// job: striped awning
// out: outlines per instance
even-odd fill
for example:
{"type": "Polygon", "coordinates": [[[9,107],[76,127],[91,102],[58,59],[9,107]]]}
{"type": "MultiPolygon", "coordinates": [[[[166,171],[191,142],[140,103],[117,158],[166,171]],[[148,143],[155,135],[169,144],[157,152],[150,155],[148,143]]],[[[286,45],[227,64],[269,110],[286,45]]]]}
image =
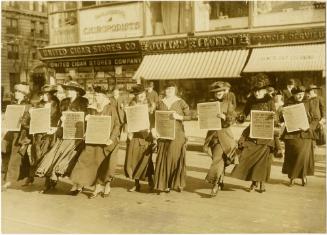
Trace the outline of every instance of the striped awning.
{"type": "Polygon", "coordinates": [[[184,53],[172,54],[150,55],[145,56],[141,64],[132,79],[139,79],[142,77],[147,80],[162,80],[187,79],[210,78],[235,78],[239,77],[248,55],[249,50],[243,49],[241,50],[230,50],[220,51],[204,52],[184,53]]]}
{"type": "Polygon", "coordinates": [[[280,47],[258,48],[253,49],[248,62],[243,71],[244,72],[273,72],[296,71],[320,71],[325,70],[325,44],[311,44],[309,45],[286,46],[280,47]]]}

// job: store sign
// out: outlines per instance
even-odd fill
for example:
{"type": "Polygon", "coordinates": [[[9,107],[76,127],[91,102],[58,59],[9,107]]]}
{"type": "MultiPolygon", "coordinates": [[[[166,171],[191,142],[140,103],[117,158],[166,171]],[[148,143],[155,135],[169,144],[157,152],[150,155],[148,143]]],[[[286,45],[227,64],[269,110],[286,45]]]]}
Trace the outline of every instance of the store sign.
{"type": "Polygon", "coordinates": [[[247,33],[231,34],[211,36],[206,36],[188,37],[164,40],[152,40],[140,42],[142,50],[149,53],[156,52],[190,51],[201,50],[209,50],[222,49],[237,47],[245,48],[250,45],[261,45],[285,43],[300,42],[321,41],[325,40],[325,28],[311,28],[309,29],[291,30],[254,33],[247,33]]]}
{"type": "Polygon", "coordinates": [[[132,57],[112,58],[106,58],[98,59],[94,58],[88,59],[72,60],[62,61],[64,60],[57,61],[59,60],[53,61],[48,61],[46,62],[49,68],[71,68],[86,67],[107,66],[111,66],[132,65],[139,65],[143,59],[139,56],[135,56],[137,57],[132,57]]]}
{"type": "Polygon", "coordinates": [[[325,29],[323,28],[311,28],[313,29],[309,29],[303,30],[304,29],[296,30],[280,31],[266,32],[251,34],[251,45],[264,44],[284,43],[293,42],[298,42],[319,41],[324,41],[325,39],[325,29]]]}
{"type": "Polygon", "coordinates": [[[90,56],[101,55],[105,55],[131,53],[138,53],[140,49],[139,42],[137,41],[127,41],[125,42],[118,42],[108,43],[89,45],[73,46],[67,47],[39,49],[41,56],[45,59],[58,58],[67,57],[90,56]]]}
{"type": "Polygon", "coordinates": [[[143,50],[150,52],[163,51],[169,51],[192,50],[199,50],[216,49],[223,48],[227,46],[236,47],[247,46],[249,43],[249,36],[246,34],[232,34],[230,35],[204,36],[196,37],[183,38],[164,40],[157,40],[145,41],[141,42],[142,51],[143,50]]]}
{"type": "Polygon", "coordinates": [[[136,2],[136,3],[117,5],[88,9],[84,10],[80,10],[79,15],[80,13],[80,41],[90,41],[111,39],[122,38],[134,37],[138,37],[143,35],[143,11],[142,2],[136,2]]]}

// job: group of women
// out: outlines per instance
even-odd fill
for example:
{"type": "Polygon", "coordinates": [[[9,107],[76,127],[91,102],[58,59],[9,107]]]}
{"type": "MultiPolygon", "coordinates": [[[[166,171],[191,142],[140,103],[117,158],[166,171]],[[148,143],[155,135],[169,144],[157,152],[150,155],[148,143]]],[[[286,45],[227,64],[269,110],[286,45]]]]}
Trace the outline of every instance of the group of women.
{"type": "MultiPolygon", "coordinates": [[[[25,112],[21,121],[21,130],[18,132],[8,131],[2,142],[2,154],[9,156],[9,162],[5,175],[4,189],[9,187],[13,181],[25,179],[24,187],[33,183],[34,177],[45,177],[44,189],[40,192],[46,193],[52,190],[56,185],[60,177],[69,177],[73,184],[69,194],[76,195],[83,191],[84,187],[95,186],[88,198],[94,198],[98,196],[109,197],[111,190],[111,183],[115,177],[118,160],[118,151],[122,126],[126,124],[121,118],[119,112],[125,109],[121,103],[111,101],[102,87],[94,87],[95,103],[90,107],[87,99],[83,97],[85,90],[76,81],[71,81],[62,86],[68,96],[60,101],[55,95],[57,86],[45,85],[42,89],[41,101],[33,108],[28,99],[29,93],[29,87],[25,84],[16,84],[15,89],[15,104],[25,106],[25,112]],[[64,111],[79,112],[84,112],[86,125],[90,115],[102,115],[111,116],[111,128],[110,137],[105,144],[88,144],[81,140],[71,140],[63,138],[64,111]],[[29,135],[30,109],[39,107],[51,107],[51,128],[48,133],[29,135]]],[[[213,83],[209,90],[213,95],[213,101],[220,101],[220,112],[216,118],[221,120],[221,130],[208,131],[203,148],[212,155],[212,162],[205,180],[212,184],[211,196],[217,195],[218,190],[224,187],[223,180],[226,166],[232,163],[236,164],[230,176],[243,180],[252,181],[248,191],[252,191],[259,187],[256,191],[265,192],[265,182],[269,179],[273,153],[281,152],[279,138],[285,142],[285,159],[283,167],[283,173],[288,175],[292,187],[295,178],[302,178],[302,184],[306,185],[306,176],[313,174],[314,166],[314,132],[321,119],[318,114],[316,104],[303,98],[306,91],[303,87],[296,87],[292,90],[293,96],[285,105],[304,103],[310,124],[310,129],[288,133],[285,129],[281,136],[276,135],[272,140],[250,138],[250,126],[244,130],[240,139],[236,141],[232,135],[231,127],[236,120],[242,122],[254,110],[273,111],[276,127],[282,120],[282,108],[277,112],[273,97],[267,92],[268,78],[263,74],[258,74],[253,84],[252,94],[249,98],[242,115],[237,115],[234,106],[226,96],[226,84],[220,81],[213,83]]],[[[186,139],[183,122],[191,119],[189,107],[185,101],[177,96],[177,88],[174,83],[168,82],[165,87],[165,96],[158,103],[154,104],[147,99],[146,92],[142,85],[135,85],[132,90],[134,97],[127,106],[148,105],[150,125],[149,129],[127,134],[127,143],[124,169],[126,177],[134,180],[135,185],[127,191],[141,191],[140,181],[147,180],[150,189],[159,193],[174,190],[182,192],[186,185],[186,139]],[[174,111],[170,118],[175,119],[175,140],[159,139],[154,127],[156,110],[174,111]],[[157,152],[154,166],[152,154],[157,152]]]]}

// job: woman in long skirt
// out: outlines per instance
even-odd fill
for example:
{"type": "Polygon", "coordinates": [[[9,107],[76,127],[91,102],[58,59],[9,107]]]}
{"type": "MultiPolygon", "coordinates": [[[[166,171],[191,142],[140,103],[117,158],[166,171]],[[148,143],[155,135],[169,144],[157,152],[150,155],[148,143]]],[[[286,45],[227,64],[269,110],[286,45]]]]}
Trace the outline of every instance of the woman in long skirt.
{"type": "Polygon", "coordinates": [[[205,180],[213,185],[211,192],[211,196],[216,196],[219,188],[222,189],[224,185],[223,180],[225,169],[226,161],[225,163],[226,156],[232,153],[236,146],[236,143],[233,137],[233,134],[229,126],[234,122],[235,118],[235,114],[234,107],[230,100],[229,101],[225,95],[224,96],[226,87],[223,82],[216,82],[211,85],[211,89],[210,92],[214,92],[215,97],[215,101],[220,102],[220,112],[217,116],[217,121],[221,118],[221,122],[222,130],[212,130],[208,131],[205,141],[204,148],[206,150],[210,148],[212,155],[212,163],[205,180]]]}
{"type": "Polygon", "coordinates": [[[148,130],[144,130],[132,133],[128,133],[127,147],[124,168],[126,177],[130,178],[135,180],[135,185],[128,192],[138,191],[139,193],[141,185],[138,181],[148,179],[150,189],[153,189],[154,184],[153,180],[154,168],[152,160],[152,148],[154,147],[152,135],[150,129],[153,125],[153,117],[154,111],[150,103],[147,99],[144,87],[142,85],[138,85],[134,87],[132,92],[135,96],[134,100],[131,102],[130,106],[143,105],[149,105],[149,114],[150,126],[148,130]]]}
{"type": "Polygon", "coordinates": [[[185,136],[183,121],[191,119],[189,107],[184,100],[176,96],[177,92],[177,86],[173,83],[169,82],[165,88],[165,96],[158,104],[158,110],[169,111],[174,111],[171,118],[175,120],[175,140],[159,139],[158,142],[158,152],[156,161],[155,176],[155,190],[169,192],[171,188],[180,192],[182,191],[186,184],[186,164],[185,160],[186,150],[186,144],[187,140],[185,136]]]}
{"type": "Polygon", "coordinates": [[[10,156],[6,173],[4,178],[5,182],[2,189],[8,188],[13,182],[21,180],[26,179],[24,186],[32,183],[34,181],[30,177],[30,170],[31,166],[29,156],[27,149],[32,140],[31,136],[29,134],[29,125],[30,119],[29,110],[31,106],[29,100],[30,89],[28,85],[24,83],[20,83],[15,85],[14,101],[13,104],[17,105],[21,105],[25,107],[25,111],[21,120],[21,127],[20,131],[8,131],[4,137],[3,143],[7,143],[3,145],[3,146],[9,156],[10,156]]]}
{"type": "MultiPolygon", "coordinates": [[[[247,181],[252,181],[252,182],[249,188],[249,192],[253,191],[257,187],[260,182],[260,187],[258,191],[261,193],[266,191],[264,182],[269,180],[272,158],[272,153],[275,147],[275,143],[274,139],[270,140],[269,139],[251,138],[250,135],[250,125],[243,132],[238,144],[242,151],[239,160],[239,164],[235,166],[232,172],[232,177],[247,181]]],[[[269,83],[268,78],[263,74],[258,74],[254,79],[252,91],[253,91],[245,107],[244,112],[245,117],[250,114],[251,110],[270,111],[275,112],[274,103],[271,96],[267,92],[266,88],[269,83]]],[[[273,113],[272,116],[276,116],[273,113]]]]}
{"type": "MultiPolygon", "coordinates": [[[[120,125],[118,115],[116,109],[110,102],[106,95],[106,91],[100,87],[95,87],[94,90],[95,91],[96,109],[89,110],[88,114],[92,115],[107,116],[111,116],[111,128],[110,139],[107,140],[107,144],[85,144],[73,170],[70,178],[74,184],[74,187],[81,191],[84,186],[95,185],[95,189],[89,198],[94,198],[100,194],[104,197],[108,197],[111,190],[111,183],[114,178],[116,168],[118,160],[118,156],[117,154],[119,146],[120,125]]],[[[89,115],[87,115],[86,122],[88,119],[89,115]]]]}
{"type": "Polygon", "coordinates": [[[293,186],[294,182],[294,179],[299,178],[302,180],[302,186],[306,185],[307,181],[306,177],[314,174],[314,141],[315,137],[314,132],[320,120],[318,116],[314,114],[320,111],[318,110],[313,110],[319,108],[314,106],[313,106],[310,100],[304,100],[305,90],[304,86],[300,86],[292,89],[293,98],[292,96],[285,105],[286,106],[303,103],[305,107],[307,113],[310,127],[305,129],[293,132],[287,132],[286,128],[281,138],[285,143],[285,157],[282,169],[282,174],[287,174],[289,179],[290,179],[289,186],[293,186]]]}
{"type": "MultiPolygon", "coordinates": [[[[83,146],[84,141],[79,139],[77,140],[73,140],[63,139],[63,129],[61,126],[63,121],[63,115],[61,119],[58,126],[59,126],[56,133],[57,139],[55,143],[48,153],[47,152],[40,162],[36,171],[36,176],[42,177],[46,177],[46,182],[45,189],[49,190],[47,183],[51,182],[50,183],[50,188],[54,188],[59,177],[70,176],[71,171],[75,164],[83,146]]],[[[84,89],[75,81],[72,81],[63,86],[67,93],[67,98],[63,99],[60,104],[60,111],[83,112],[85,113],[87,111],[88,101],[86,98],[82,97],[85,93],[84,89]]],[[[81,190],[77,188],[72,188],[70,195],[77,195],[81,190]]]]}
{"type": "MultiPolygon", "coordinates": [[[[41,133],[33,135],[31,149],[31,162],[30,177],[34,179],[35,172],[38,165],[46,153],[51,149],[55,142],[56,138],[55,131],[61,116],[60,111],[59,103],[60,103],[58,99],[55,95],[56,91],[57,91],[56,86],[46,85],[41,88],[42,96],[41,100],[36,106],[36,108],[50,107],[51,111],[51,130],[47,133],[41,133]]],[[[44,190],[48,190],[50,186],[47,180],[44,190]]]]}

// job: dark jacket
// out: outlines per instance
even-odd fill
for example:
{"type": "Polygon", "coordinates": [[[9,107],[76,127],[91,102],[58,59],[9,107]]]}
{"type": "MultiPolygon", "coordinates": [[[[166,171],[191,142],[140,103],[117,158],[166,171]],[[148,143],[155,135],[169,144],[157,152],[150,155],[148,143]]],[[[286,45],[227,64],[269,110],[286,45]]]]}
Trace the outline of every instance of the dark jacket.
{"type": "Polygon", "coordinates": [[[222,113],[226,115],[226,119],[225,120],[221,119],[221,123],[222,129],[220,130],[212,130],[208,131],[206,137],[204,145],[204,150],[208,147],[214,147],[216,144],[220,143],[225,154],[229,154],[229,152],[236,146],[235,142],[233,138],[233,134],[230,128],[229,128],[235,121],[236,114],[235,112],[235,108],[232,104],[230,100],[229,101],[225,95],[224,100],[220,101],[220,108],[222,113]]]}
{"type": "MultiPolygon", "coordinates": [[[[271,96],[267,94],[264,98],[257,100],[254,96],[250,96],[245,106],[244,111],[243,111],[245,116],[247,116],[250,114],[251,110],[270,111],[276,113],[275,106],[273,100],[271,96]]],[[[274,140],[264,139],[257,139],[251,138],[249,137],[250,133],[250,126],[248,126],[243,132],[239,143],[244,141],[242,140],[248,140],[257,144],[261,144],[265,145],[266,144],[272,147],[275,147],[275,143],[274,140]]],[[[276,122],[278,119],[276,115],[275,114],[275,118],[276,122]]]]}
{"type": "MultiPolygon", "coordinates": [[[[305,131],[300,130],[298,131],[288,133],[286,127],[281,137],[282,140],[287,139],[295,139],[299,138],[308,139],[314,139],[315,137],[315,131],[319,122],[320,119],[318,119],[319,107],[309,100],[304,100],[301,102],[296,102],[292,96],[284,106],[288,106],[297,104],[302,103],[304,104],[308,119],[309,123],[309,129],[305,131]]],[[[283,117],[281,116],[280,118],[282,122],[283,121],[283,117]]]]}
{"type": "Polygon", "coordinates": [[[111,106],[112,104],[114,108],[115,108],[119,119],[120,125],[123,125],[125,122],[125,113],[123,108],[124,102],[123,98],[122,97],[118,97],[117,101],[114,97],[111,97],[110,100],[111,106]]]}
{"type": "Polygon", "coordinates": [[[292,93],[287,89],[284,89],[282,93],[283,93],[283,97],[285,102],[287,102],[289,98],[290,99],[292,97],[292,93]]]}

